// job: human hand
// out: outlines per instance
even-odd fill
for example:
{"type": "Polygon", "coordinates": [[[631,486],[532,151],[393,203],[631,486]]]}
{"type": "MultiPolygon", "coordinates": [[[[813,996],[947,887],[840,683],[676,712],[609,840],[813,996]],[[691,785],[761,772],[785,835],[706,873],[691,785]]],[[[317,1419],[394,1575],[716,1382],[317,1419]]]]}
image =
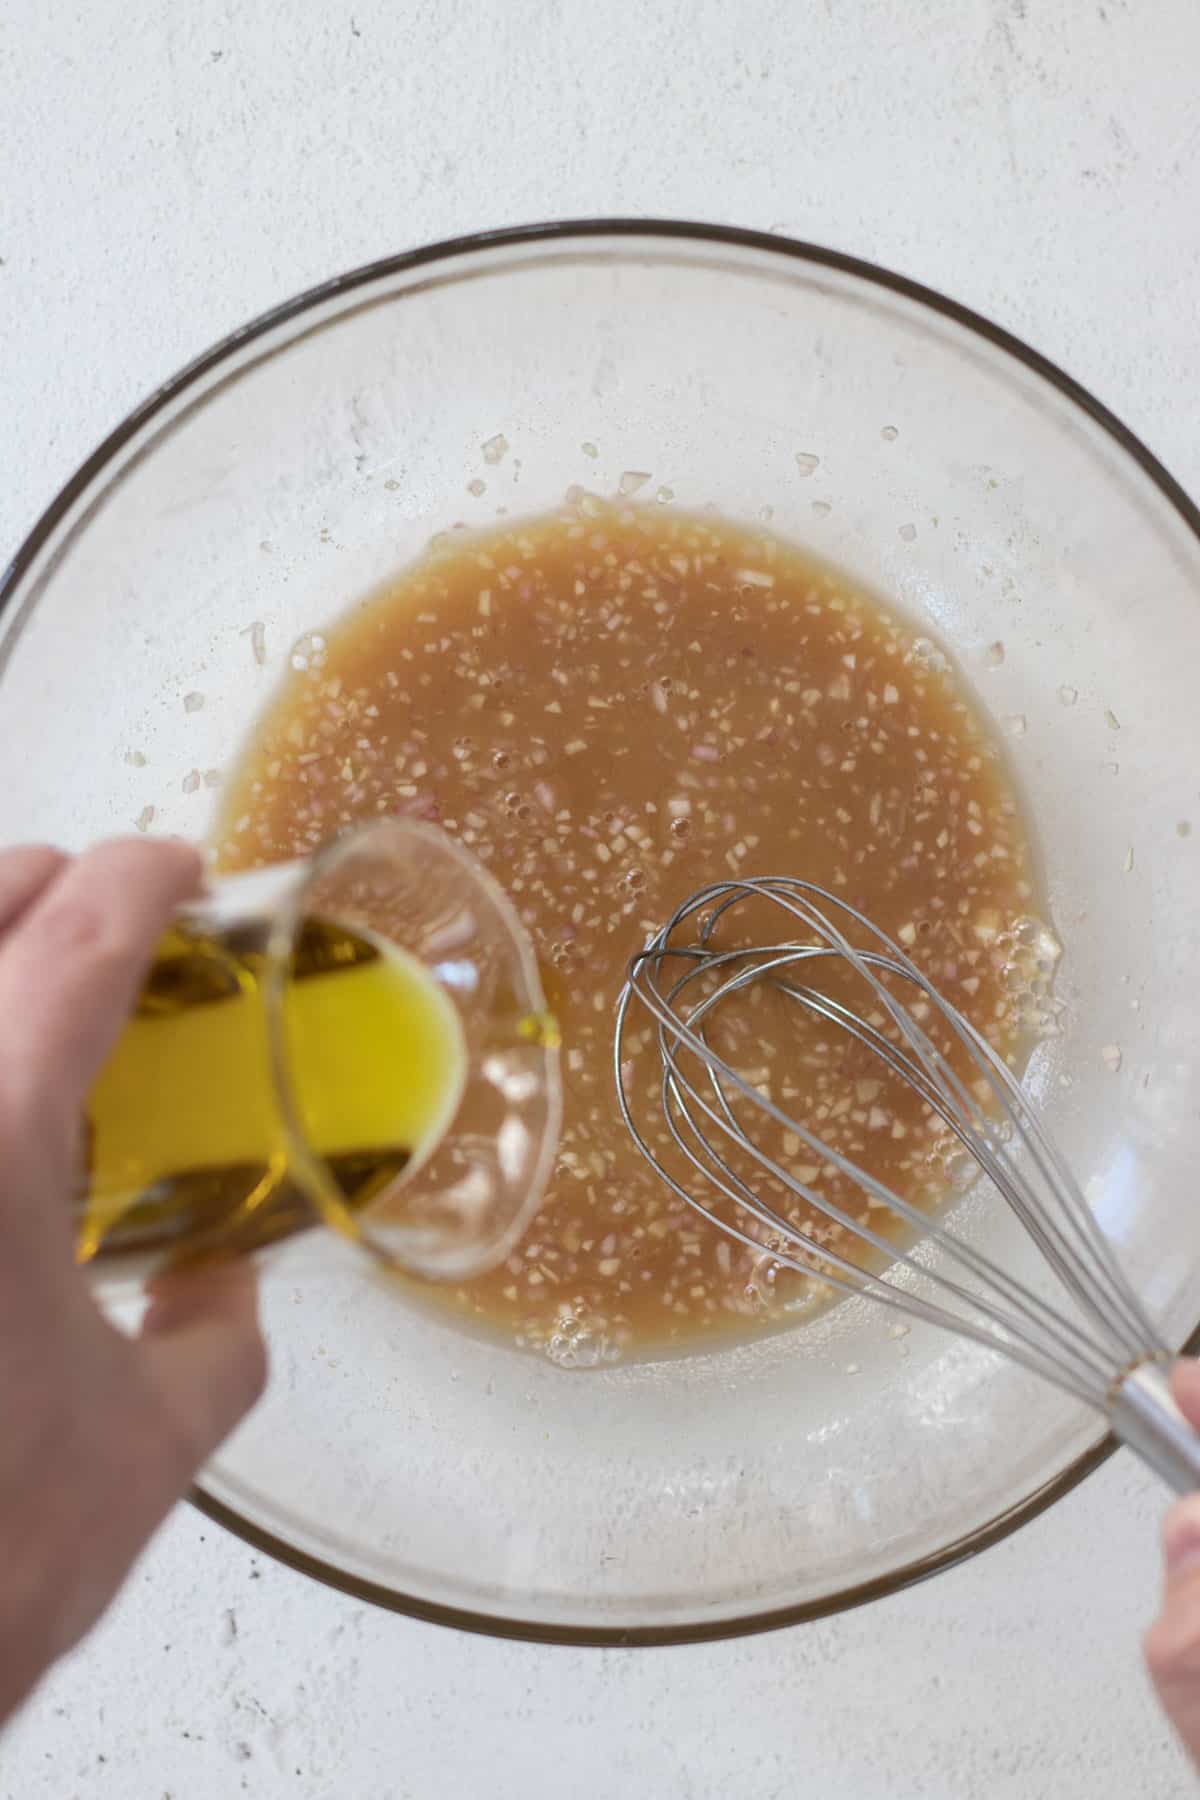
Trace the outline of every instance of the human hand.
{"type": "Polygon", "coordinates": [[[74,1261],[70,1193],[78,1172],[85,1096],[131,1010],[159,933],[201,878],[196,852],[172,842],[124,841],[106,844],[74,860],[44,847],[0,852],[0,1721],[24,1697],[48,1665],[82,1636],[110,1601],[147,1539],[185,1490],[193,1474],[258,1397],[265,1379],[265,1354],[257,1325],[254,1277],[248,1265],[226,1265],[171,1278],[156,1286],[137,1340],[125,1338],[104,1319],[74,1261]]]}
{"type": "MultiPolygon", "coordinates": [[[[1165,1588],[1160,1615],[1146,1636],[1144,1647],[1147,1665],[1163,1707],[1195,1763],[1200,1767],[1200,1492],[1178,1501],[1169,1512],[1164,1526],[1165,1588]]],[[[1191,1424],[1200,1431],[1200,1361],[1183,1360],[1175,1363],[1170,1380],[1174,1399],[1191,1424]]]]}

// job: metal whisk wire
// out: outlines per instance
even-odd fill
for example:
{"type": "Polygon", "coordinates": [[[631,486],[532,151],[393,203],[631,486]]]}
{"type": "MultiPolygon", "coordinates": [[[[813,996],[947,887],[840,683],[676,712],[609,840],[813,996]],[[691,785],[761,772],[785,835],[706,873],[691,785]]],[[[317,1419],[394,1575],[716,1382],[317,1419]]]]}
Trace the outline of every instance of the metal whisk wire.
{"type": "Polygon", "coordinates": [[[812,883],[779,875],[715,883],[690,896],[632,960],[617,1010],[613,1057],[618,1105],[641,1155],[676,1195],[734,1239],[779,1264],[970,1338],[1108,1414],[1115,1428],[1181,1492],[1200,1483],[1200,1442],[1173,1406],[1163,1370],[1170,1354],[1114,1256],[1070,1169],[1003,1059],[886,934],[848,902],[812,883]],[[731,1066],[709,1041],[709,1026],[729,1001],[761,984],[862,1045],[916,1091],[995,1185],[1075,1305],[1069,1317],[940,1219],[920,1210],[786,1111],[764,1089],[731,1066]],[[736,1108],[744,1102],[902,1221],[919,1240],[904,1248],[827,1197],[750,1134],[736,1108]],[[636,1121],[625,1081],[626,1037],[634,1001],[652,1017],[662,1069],[660,1097],[668,1134],[699,1183],[694,1187],[667,1168],[636,1121]],[[752,1177],[760,1171],[810,1209],[862,1242],[885,1266],[869,1269],[809,1235],[767,1201],[752,1177]],[[714,942],[718,926],[751,900],[770,902],[786,916],[797,939],[720,950],[714,942]],[[967,1051],[987,1097],[978,1099],[884,976],[914,991],[967,1051]],[[873,1005],[869,1018],[806,980],[831,958],[849,966],[866,983],[873,1005]],[[711,1203],[719,1194],[748,1220],[713,1215],[711,1203]]]}

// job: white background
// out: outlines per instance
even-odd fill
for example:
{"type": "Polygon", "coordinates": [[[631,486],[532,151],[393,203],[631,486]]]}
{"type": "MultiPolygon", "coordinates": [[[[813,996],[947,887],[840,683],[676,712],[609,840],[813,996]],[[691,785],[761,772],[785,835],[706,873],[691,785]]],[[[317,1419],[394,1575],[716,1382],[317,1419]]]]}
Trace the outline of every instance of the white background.
{"type": "MultiPolygon", "coordinates": [[[[872,258],[945,290],[1016,331],[1078,376],[1140,433],[1193,493],[1200,492],[1200,17],[1191,0],[293,0],[88,0],[4,0],[0,21],[0,560],[84,454],[153,384],[248,316],[319,279],[387,252],[480,226],[586,213],[660,213],[774,228],[872,258]]],[[[0,1746],[1,1800],[401,1799],[721,1799],[917,1800],[1168,1800],[1195,1790],[1149,1698],[1137,1638],[1154,1609],[1161,1496],[1124,1455],[1018,1538],[920,1589],[828,1623],[740,1643],[665,1652],[566,1652],[471,1639],[368,1610],[263,1560],[182,1508],[147,1556],[106,1625],[45,1686],[0,1746]]]]}

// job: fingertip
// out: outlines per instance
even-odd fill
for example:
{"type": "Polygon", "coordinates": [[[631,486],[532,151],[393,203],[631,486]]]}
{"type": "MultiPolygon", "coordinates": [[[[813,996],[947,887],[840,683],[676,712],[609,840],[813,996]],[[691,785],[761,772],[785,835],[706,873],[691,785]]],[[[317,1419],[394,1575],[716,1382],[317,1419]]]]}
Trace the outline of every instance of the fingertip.
{"type": "Polygon", "coordinates": [[[1163,1525],[1163,1541],[1167,1580],[1172,1583],[1200,1567],[1200,1494],[1184,1497],[1175,1503],[1168,1513],[1163,1525]]]}
{"type": "Polygon", "coordinates": [[[1161,1612],[1142,1639],[1142,1649],[1145,1665],[1165,1711],[1194,1760],[1200,1761],[1200,1495],[1191,1495],[1176,1503],[1167,1515],[1163,1532],[1166,1563],[1166,1586],[1161,1612]]]}
{"type": "Polygon", "coordinates": [[[247,1258],[227,1258],[169,1272],[159,1277],[148,1289],[148,1306],[142,1322],[142,1336],[150,1336],[175,1330],[201,1319],[223,1321],[234,1329],[258,1332],[258,1283],[254,1264],[247,1258]]]}
{"type": "Polygon", "coordinates": [[[173,835],[153,841],[162,848],[164,853],[173,857],[181,870],[187,874],[194,883],[198,884],[204,873],[205,861],[202,849],[184,837],[173,835]]]}
{"type": "Polygon", "coordinates": [[[1143,1635],[1141,1647],[1145,1666],[1176,1726],[1190,1743],[1195,1741],[1195,1728],[1200,1722],[1196,1716],[1200,1700],[1200,1635],[1195,1605],[1188,1601],[1168,1600],[1160,1615],[1143,1635]]]}
{"type": "Polygon", "coordinates": [[[115,1041],[135,1001],[158,938],[182,903],[198,890],[204,867],[193,846],[161,840],[117,839],[99,845],[67,863],[22,912],[19,927],[0,939],[0,1015],[6,1020],[6,1059],[1,1073],[17,1106],[44,1110],[48,1100],[60,1113],[75,1114],[115,1041]]]}
{"type": "Polygon", "coordinates": [[[1162,1685],[1168,1677],[1168,1673],[1171,1667],[1174,1647],[1171,1621],[1164,1616],[1159,1616],[1143,1634],[1141,1644],[1143,1660],[1150,1675],[1156,1685],[1162,1685]]]}
{"type": "Polygon", "coordinates": [[[1191,1424],[1200,1429],[1200,1362],[1190,1357],[1177,1359],[1171,1368],[1169,1377],[1172,1394],[1176,1402],[1191,1424]]]}
{"type": "Polygon", "coordinates": [[[268,1374],[267,1354],[257,1317],[257,1286],[252,1268],[245,1262],[230,1261],[174,1274],[156,1283],[141,1334],[142,1351],[158,1387],[172,1425],[178,1455],[176,1476],[186,1482],[261,1397],[268,1374]]]}
{"type": "Polygon", "coordinates": [[[173,834],[155,841],[166,846],[185,859],[197,885],[201,883],[212,861],[212,853],[182,835],[173,834]]]}

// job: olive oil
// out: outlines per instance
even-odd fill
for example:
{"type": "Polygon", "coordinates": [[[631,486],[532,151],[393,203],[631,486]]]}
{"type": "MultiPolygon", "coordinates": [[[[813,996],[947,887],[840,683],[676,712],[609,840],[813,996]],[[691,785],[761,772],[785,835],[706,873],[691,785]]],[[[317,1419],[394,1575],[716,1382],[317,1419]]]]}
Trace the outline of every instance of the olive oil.
{"type": "MultiPolygon", "coordinates": [[[[80,1261],[149,1257],[163,1267],[213,1253],[256,1249],[316,1223],[321,1216],[291,1172],[268,1032],[266,926],[242,925],[220,934],[177,924],[163,937],[136,1009],[88,1098],[85,1191],[79,1217],[76,1252],[80,1261]]],[[[280,1013],[293,1117],[306,1143],[331,1172],[345,1210],[339,1221],[351,1231],[353,1214],[379,1198],[411,1161],[429,1152],[453,1117],[464,1084],[465,1050],[455,1007],[422,964],[380,940],[310,917],[302,927],[281,989],[280,1013]]]]}

